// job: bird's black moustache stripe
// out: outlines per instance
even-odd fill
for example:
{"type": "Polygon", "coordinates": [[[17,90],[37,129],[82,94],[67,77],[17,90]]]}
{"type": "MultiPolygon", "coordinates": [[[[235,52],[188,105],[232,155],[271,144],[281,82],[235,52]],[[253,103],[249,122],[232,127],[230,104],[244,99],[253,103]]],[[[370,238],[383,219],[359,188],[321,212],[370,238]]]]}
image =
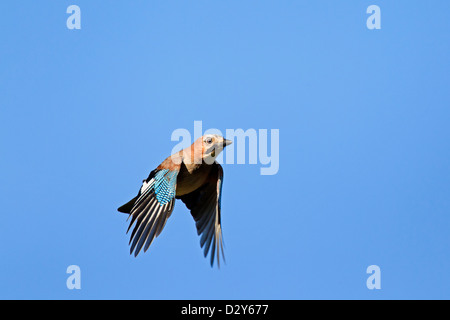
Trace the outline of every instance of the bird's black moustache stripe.
{"type": "Polygon", "coordinates": [[[213,146],[209,148],[208,148],[205,153],[207,154],[215,152],[214,153],[217,151],[220,152],[223,148],[217,146],[213,146]]]}

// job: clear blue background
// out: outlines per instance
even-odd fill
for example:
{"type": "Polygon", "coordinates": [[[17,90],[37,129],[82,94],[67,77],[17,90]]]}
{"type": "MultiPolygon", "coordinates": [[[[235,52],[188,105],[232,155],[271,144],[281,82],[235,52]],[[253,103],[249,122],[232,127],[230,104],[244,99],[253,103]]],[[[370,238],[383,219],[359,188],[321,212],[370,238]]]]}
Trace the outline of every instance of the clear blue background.
{"type": "Polygon", "coordinates": [[[39,299],[382,299],[450,298],[449,213],[450,178],[449,1],[264,1],[260,0],[122,1],[9,1],[0,2],[0,202],[0,298],[39,299]],[[224,235],[227,264],[219,270],[203,258],[193,219],[179,200],[165,229],[146,253],[135,258],[129,254],[126,216],[115,209],[135,195],[143,178],[169,155],[176,143],[169,140],[174,129],[185,128],[192,132],[194,120],[203,120],[203,129],[280,129],[280,170],[276,176],[260,176],[260,165],[224,165],[225,176],[222,205],[224,235]],[[381,6],[382,30],[366,29],[367,9],[372,3],[381,6]],[[73,263],[81,268],[81,290],[66,289],[66,268],[73,263]],[[381,290],[366,289],[366,268],[373,263],[381,268],[381,290]],[[68,30],[66,8],[72,4],[80,5],[82,30],[68,30]]]}

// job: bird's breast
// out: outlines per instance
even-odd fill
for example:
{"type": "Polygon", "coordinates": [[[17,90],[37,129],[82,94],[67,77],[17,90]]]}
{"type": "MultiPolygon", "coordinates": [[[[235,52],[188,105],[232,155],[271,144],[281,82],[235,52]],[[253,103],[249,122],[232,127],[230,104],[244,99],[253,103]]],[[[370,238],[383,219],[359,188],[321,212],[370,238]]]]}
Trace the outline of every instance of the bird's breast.
{"type": "Polygon", "coordinates": [[[202,186],[206,181],[211,169],[211,166],[204,163],[198,165],[187,165],[182,164],[177,179],[176,196],[180,196],[188,194],[196,190],[202,186]]]}

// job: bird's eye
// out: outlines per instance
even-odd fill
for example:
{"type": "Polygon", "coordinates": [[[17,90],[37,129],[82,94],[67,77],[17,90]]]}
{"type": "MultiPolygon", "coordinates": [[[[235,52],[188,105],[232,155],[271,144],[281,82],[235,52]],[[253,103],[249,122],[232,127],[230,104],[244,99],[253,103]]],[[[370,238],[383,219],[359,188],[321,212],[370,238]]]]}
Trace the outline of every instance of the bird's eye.
{"type": "Polygon", "coordinates": [[[208,138],[204,141],[208,144],[211,144],[212,142],[212,138],[208,138]]]}

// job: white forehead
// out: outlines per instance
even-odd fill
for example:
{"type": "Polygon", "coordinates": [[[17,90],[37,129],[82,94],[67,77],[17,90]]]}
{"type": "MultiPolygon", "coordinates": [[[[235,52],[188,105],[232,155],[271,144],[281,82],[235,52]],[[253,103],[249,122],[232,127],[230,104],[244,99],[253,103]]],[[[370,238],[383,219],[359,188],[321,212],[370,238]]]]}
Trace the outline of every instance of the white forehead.
{"type": "Polygon", "coordinates": [[[214,134],[207,134],[203,136],[203,139],[211,138],[215,138],[220,139],[221,137],[220,135],[214,134]]]}

